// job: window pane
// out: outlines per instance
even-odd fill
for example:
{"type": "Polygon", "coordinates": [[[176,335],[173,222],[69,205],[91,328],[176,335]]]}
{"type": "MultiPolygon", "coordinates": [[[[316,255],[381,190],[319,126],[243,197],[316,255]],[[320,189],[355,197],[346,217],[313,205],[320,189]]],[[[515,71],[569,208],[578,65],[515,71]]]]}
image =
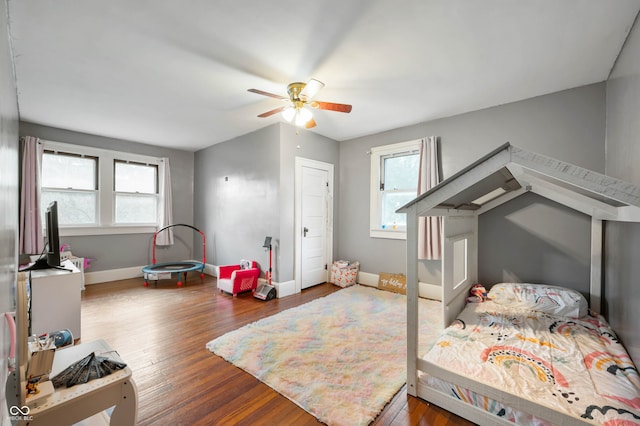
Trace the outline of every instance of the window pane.
{"type": "Polygon", "coordinates": [[[140,193],[153,194],[157,193],[157,166],[153,166],[115,161],[115,191],[120,192],[140,193]]]}
{"type": "Polygon", "coordinates": [[[157,222],[157,199],[155,196],[133,195],[117,194],[115,198],[115,222],[120,224],[143,223],[153,223],[157,222]]]}
{"type": "Polygon", "coordinates": [[[88,190],[96,190],[97,157],[83,157],[58,153],[49,153],[45,152],[43,156],[42,167],[42,186],[49,188],[77,189],[88,190]]]}
{"type": "Polygon", "coordinates": [[[415,198],[415,192],[382,192],[381,221],[381,229],[394,229],[394,227],[404,229],[406,228],[406,214],[402,213],[395,213],[396,210],[415,198]]]}
{"type": "Polygon", "coordinates": [[[47,191],[43,190],[41,194],[41,200],[43,208],[41,209],[43,217],[47,206],[53,201],[58,201],[58,221],[60,225],[84,225],[96,223],[96,208],[97,194],[94,192],[54,191],[47,191]]]}
{"type": "Polygon", "coordinates": [[[407,190],[416,189],[418,181],[419,158],[419,154],[409,154],[411,155],[406,155],[384,158],[384,176],[385,190],[392,190],[396,189],[401,190],[407,190]]]}

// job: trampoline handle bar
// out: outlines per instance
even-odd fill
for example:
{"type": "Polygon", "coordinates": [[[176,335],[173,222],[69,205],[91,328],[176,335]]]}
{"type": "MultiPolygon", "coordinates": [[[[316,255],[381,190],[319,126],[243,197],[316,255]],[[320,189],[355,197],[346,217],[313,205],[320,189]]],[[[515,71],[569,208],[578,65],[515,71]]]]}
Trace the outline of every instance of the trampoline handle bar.
{"type": "Polygon", "coordinates": [[[156,232],[154,234],[152,248],[152,264],[155,265],[156,263],[156,242],[158,234],[167,229],[177,226],[183,226],[188,227],[196,231],[200,234],[202,239],[203,255],[202,262],[204,266],[206,263],[206,240],[205,235],[202,231],[195,227],[191,225],[185,224],[173,224],[164,227],[156,232]]]}

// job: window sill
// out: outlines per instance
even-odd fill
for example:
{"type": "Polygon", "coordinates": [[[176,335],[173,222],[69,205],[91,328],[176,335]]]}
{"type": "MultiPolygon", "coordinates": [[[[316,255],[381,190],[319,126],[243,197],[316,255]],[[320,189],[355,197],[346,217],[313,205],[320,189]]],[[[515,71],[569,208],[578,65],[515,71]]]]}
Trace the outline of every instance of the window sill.
{"type": "Polygon", "coordinates": [[[406,240],[406,231],[378,230],[380,229],[373,230],[373,228],[370,232],[370,238],[396,239],[401,240],[406,240]]]}
{"type": "Polygon", "coordinates": [[[127,226],[120,226],[98,227],[93,226],[87,227],[59,227],[59,233],[61,237],[70,236],[108,235],[123,234],[152,234],[156,232],[158,228],[154,225],[131,225],[127,226]]]}

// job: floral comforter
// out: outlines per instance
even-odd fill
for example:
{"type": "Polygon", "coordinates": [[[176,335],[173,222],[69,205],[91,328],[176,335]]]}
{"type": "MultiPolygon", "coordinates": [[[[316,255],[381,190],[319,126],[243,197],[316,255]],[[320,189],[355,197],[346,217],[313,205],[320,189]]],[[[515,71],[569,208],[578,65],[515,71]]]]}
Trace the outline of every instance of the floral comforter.
{"type": "MultiPolygon", "coordinates": [[[[595,424],[612,425],[640,425],[640,382],[637,369],[615,334],[601,316],[591,315],[576,319],[527,310],[515,309],[489,301],[483,303],[469,304],[452,325],[443,331],[431,350],[423,357],[428,361],[481,383],[524,398],[529,401],[595,424]]],[[[519,424],[545,424],[534,405],[524,404],[516,408],[503,405],[499,402],[425,374],[421,374],[420,380],[455,397],[519,424]]]]}

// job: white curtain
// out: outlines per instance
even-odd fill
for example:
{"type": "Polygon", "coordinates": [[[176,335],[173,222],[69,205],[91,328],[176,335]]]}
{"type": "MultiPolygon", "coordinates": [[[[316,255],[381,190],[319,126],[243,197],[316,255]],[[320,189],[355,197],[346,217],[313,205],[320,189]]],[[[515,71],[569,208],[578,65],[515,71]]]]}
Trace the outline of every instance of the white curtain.
{"type": "Polygon", "coordinates": [[[41,253],[44,247],[44,243],[42,231],[42,224],[40,212],[41,170],[41,166],[44,149],[42,144],[37,137],[26,136],[23,140],[23,155],[22,160],[21,183],[20,219],[19,230],[19,253],[28,254],[37,254],[41,253]]]}
{"type": "MultiPolygon", "coordinates": [[[[169,159],[167,158],[162,158],[159,169],[161,174],[160,185],[160,200],[159,217],[160,229],[173,224],[172,205],[171,176],[170,172],[169,159]]],[[[174,241],[173,228],[170,228],[158,234],[156,241],[156,245],[173,245],[174,241]]]]}
{"type": "MultiPolygon", "coordinates": [[[[440,173],[438,163],[438,154],[437,137],[431,136],[431,137],[422,139],[420,149],[420,164],[418,188],[418,196],[432,188],[440,182],[440,173]]],[[[437,260],[441,258],[442,253],[441,240],[441,230],[442,232],[441,217],[419,217],[418,230],[418,255],[419,259],[437,260]]]]}

